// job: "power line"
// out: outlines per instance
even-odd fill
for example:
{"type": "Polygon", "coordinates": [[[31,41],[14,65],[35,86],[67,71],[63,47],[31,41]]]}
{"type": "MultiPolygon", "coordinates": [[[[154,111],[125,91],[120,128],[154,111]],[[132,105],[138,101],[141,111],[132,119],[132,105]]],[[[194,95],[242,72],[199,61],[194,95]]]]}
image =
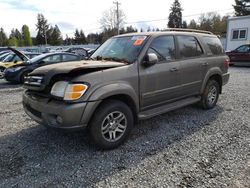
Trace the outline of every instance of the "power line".
{"type": "MultiPolygon", "coordinates": [[[[135,24],[142,23],[155,22],[164,21],[165,21],[169,18],[165,18],[163,19],[157,19],[149,20],[137,21],[125,22],[124,26],[125,25],[135,24]]],[[[231,8],[229,9],[223,9],[217,10],[201,13],[186,15],[183,16],[183,18],[191,17],[196,16],[203,15],[201,14],[206,14],[214,12],[221,12],[233,10],[235,9],[231,8]]],[[[101,30],[101,27],[97,27],[99,28],[93,28],[85,30],[83,31],[85,32],[89,32],[99,30],[101,30]]],[[[119,12],[119,7],[120,3],[117,1],[118,2],[112,2],[115,4],[119,3],[118,4],[118,10],[119,12]]],[[[71,33],[66,33],[69,34],[74,34],[73,32],[71,33]]],[[[119,17],[119,16],[118,14],[117,21],[119,17]]],[[[117,25],[120,23],[118,22],[117,22],[118,24],[117,25]]],[[[117,27],[119,28],[119,26],[117,27]]],[[[117,30],[119,31],[119,29],[117,30]]]]}
{"type": "MultiPolygon", "coordinates": [[[[231,9],[227,9],[219,10],[211,11],[203,13],[199,13],[190,15],[186,15],[182,16],[183,18],[188,17],[198,16],[204,14],[206,14],[214,12],[220,12],[224,11],[233,10],[233,8],[229,8],[231,9]]],[[[149,22],[153,22],[164,21],[168,19],[169,18],[166,18],[162,19],[158,19],[150,20],[138,21],[130,22],[126,22],[125,25],[131,24],[142,23],[149,22]]]]}

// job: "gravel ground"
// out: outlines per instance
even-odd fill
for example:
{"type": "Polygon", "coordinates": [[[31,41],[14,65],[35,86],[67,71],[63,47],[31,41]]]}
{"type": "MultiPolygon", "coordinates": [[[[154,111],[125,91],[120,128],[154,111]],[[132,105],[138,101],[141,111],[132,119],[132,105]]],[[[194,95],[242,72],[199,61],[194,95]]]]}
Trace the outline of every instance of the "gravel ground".
{"type": "Polygon", "coordinates": [[[48,130],[38,125],[25,115],[22,108],[21,101],[22,88],[17,85],[10,85],[0,80],[0,187],[132,187],[249,187],[250,183],[250,86],[250,68],[238,67],[232,67],[230,83],[226,85],[216,108],[208,111],[192,106],[171,112],[140,123],[135,127],[129,140],[126,144],[112,151],[97,151],[88,141],[87,133],[83,131],[72,133],[59,132],[48,130]]]}

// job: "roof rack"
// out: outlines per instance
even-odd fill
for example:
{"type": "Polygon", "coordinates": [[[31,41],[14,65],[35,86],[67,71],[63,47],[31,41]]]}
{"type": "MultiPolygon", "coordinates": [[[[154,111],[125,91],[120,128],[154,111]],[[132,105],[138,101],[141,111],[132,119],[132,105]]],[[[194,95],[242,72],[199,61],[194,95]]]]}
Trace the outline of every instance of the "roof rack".
{"type": "Polygon", "coordinates": [[[190,29],[176,28],[169,28],[162,31],[173,31],[188,32],[193,32],[198,33],[209,34],[213,35],[213,33],[209,31],[200,30],[190,29]]]}

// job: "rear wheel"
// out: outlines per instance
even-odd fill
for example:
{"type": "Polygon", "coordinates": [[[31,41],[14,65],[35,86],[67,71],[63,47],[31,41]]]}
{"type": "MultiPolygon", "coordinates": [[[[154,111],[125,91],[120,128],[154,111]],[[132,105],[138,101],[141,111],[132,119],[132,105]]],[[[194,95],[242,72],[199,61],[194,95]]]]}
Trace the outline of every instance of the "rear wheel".
{"type": "Polygon", "coordinates": [[[0,67],[0,78],[1,80],[4,76],[3,75],[3,73],[5,69],[4,67],[0,67]]]}
{"type": "Polygon", "coordinates": [[[89,126],[91,137],[96,145],[100,148],[103,149],[112,149],[117,147],[123,143],[127,138],[133,126],[134,120],[132,112],[130,108],[124,103],[120,101],[116,100],[110,100],[105,102],[97,109],[90,123],[90,128],[89,126]]]}
{"type": "Polygon", "coordinates": [[[210,109],[216,106],[219,96],[220,87],[218,82],[215,80],[209,80],[206,86],[203,94],[202,95],[201,104],[204,109],[210,109]]]}

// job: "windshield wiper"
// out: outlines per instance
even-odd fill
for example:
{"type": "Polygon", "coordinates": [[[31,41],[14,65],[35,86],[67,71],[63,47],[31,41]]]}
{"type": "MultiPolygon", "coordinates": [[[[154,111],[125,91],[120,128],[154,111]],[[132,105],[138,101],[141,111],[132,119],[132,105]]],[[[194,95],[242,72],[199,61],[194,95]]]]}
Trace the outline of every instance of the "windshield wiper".
{"type": "Polygon", "coordinates": [[[131,62],[128,60],[124,58],[110,57],[106,57],[102,59],[105,60],[118,62],[130,64],[131,62]]]}

